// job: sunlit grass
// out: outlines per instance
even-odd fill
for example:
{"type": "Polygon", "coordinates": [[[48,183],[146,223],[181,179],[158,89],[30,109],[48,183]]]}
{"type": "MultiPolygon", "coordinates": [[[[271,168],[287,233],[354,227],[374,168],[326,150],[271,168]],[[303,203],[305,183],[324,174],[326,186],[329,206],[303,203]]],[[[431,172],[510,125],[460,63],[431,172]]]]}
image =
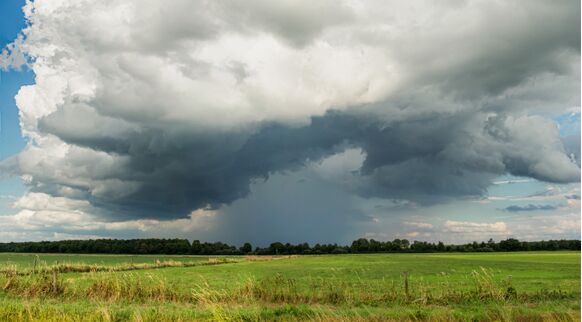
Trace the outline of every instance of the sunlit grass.
{"type": "Polygon", "coordinates": [[[92,267],[108,267],[102,270],[70,269],[86,267],[79,263],[65,267],[63,263],[35,267],[30,265],[0,276],[0,320],[109,321],[232,320],[256,321],[263,320],[355,320],[427,320],[442,321],[495,320],[578,321],[580,317],[580,252],[537,253],[491,254],[391,254],[322,256],[207,258],[190,261],[172,261],[135,264],[116,262],[108,266],[86,265],[92,267]]]}

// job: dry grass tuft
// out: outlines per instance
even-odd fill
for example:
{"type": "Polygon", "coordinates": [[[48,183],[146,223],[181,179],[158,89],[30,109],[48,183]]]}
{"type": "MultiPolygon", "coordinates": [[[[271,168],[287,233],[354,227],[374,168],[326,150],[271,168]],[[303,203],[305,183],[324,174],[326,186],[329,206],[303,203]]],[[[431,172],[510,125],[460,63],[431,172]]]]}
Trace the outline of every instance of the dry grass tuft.
{"type": "Polygon", "coordinates": [[[89,286],[86,292],[87,297],[91,299],[107,300],[114,301],[120,300],[143,301],[171,301],[175,302],[180,300],[179,296],[169,284],[164,280],[151,274],[141,275],[136,275],[129,273],[113,274],[105,278],[100,278],[89,286]]]}

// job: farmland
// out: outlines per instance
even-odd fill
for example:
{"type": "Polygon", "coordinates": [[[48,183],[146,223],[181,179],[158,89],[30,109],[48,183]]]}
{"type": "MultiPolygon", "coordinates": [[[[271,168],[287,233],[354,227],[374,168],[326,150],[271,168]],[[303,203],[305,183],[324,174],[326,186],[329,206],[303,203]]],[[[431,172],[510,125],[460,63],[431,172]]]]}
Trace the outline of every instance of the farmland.
{"type": "Polygon", "coordinates": [[[233,320],[255,321],[262,320],[318,320],[322,321],[413,320],[455,321],[475,320],[580,321],[580,252],[554,252],[410,254],[364,254],[309,256],[205,256],[123,255],[0,254],[0,320],[108,321],[233,320]]]}

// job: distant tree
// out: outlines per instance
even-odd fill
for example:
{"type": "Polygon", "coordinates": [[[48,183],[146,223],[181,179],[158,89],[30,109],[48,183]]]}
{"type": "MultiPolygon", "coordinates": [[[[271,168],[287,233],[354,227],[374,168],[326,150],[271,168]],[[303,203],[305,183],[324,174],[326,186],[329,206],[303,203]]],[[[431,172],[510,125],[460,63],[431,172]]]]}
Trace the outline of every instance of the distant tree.
{"type": "Polygon", "coordinates": [[[240,249],[240,252],[244,254],[247,254],[252,252],[252,245],[250,243],[246,242],[240,249]]]}
{"type": "Polygon", "coordinates": [[[368,240],[364,238],[360,238],[352,242],[351,249],[352,252],[355,253],[368,252],[369,250],[369,246],[370,244],[368,240]]]}
{"type": "Polygon", "coordinates": [[[340,247],[335,247],[331,252],[331,254],[343,254],[348,253],[348,250],[344,248],[340,247]]]}
{"type": "Polygon", "coordinates": [[[447,249],[446,248],[443,242],[439,241],[437,247],[437,251],[439,252],[443,252],[447,249]]]}
{"type": "MultiPolygon", "coordinates": [[[[295,244],[275,242],[266,248],[256,247],[254,252],[259,255],[290,254],[334,254],[347,252],[354,253],[403,252],[432,252],[436,251],[457,252],[465,252],[518,251],[539,250],[554,251],[565,250],[580,251],[581,241],[577,240],[521,241],[511,238],[496,243],[491,239],[486,242],[475,242],[459,245],[446,245],[441,242],[437,244],[421,241],[414,241],[411,246],[409,241],[397,239],[385,242],[360,238],[352,242],[350,246],[339,246],[335,244],[317,244],[311,247],[307,243],[295,244]]],[[[184,239],[133,239],[127,240],[105,239],[97,240],[79,240],[0,243],[0,252],[71,253],[136,254],[187,254],[210,255],[233,255],[250,253],[252,249],[251,243],[246,243],[239,248],[222,242],[216,242],[212,243],[195,240],[191,243],[184,239]]]]}
{"type": "Polygon", "coordinates": [[[272,254],[280,254],[285,248],[285,247],[282,243],[278,242],[274,242],[276,243],[271,243],[269,249],[272,254]]]}
{"type": "Polygon", "coordinates": [[[509,239],[502,241],[500,241],[499,245],[499,249],[503,251],[517,251],[521,249],[521,244],[518,239],[510,238],[509,239]]]}
{"type": "Polygon", "coordinates": [[[202,246],[199,240],[195,240],[192,242],[191,249],[190,253],[193,254],[201,254],[202,250],[202,246]]]}

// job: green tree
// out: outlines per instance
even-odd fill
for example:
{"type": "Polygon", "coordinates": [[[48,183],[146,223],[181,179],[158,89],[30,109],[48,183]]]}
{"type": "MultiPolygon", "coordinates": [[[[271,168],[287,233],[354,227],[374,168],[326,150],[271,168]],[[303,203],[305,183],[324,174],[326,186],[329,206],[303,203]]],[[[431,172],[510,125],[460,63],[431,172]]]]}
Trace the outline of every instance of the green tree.
{"type": "Polygon", "coordinates": [[[251,253],[252,251],[252,245],[250,243],[246,242],[240,249],[241,252],[245,254],[251,253]]]}

